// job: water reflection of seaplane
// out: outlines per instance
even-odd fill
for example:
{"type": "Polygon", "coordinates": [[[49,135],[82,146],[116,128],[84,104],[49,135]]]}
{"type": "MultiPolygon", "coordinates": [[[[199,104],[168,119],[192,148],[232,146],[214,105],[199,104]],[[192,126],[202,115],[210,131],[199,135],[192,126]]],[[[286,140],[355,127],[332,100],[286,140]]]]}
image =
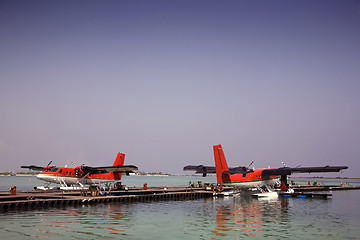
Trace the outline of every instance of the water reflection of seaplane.
{"type": "Polygon", "coordinates": [[[251,237],[255,239],[261,239],[269,235],[269,231],[276,231],[277,228],[282,229],[288,229],[291,222],[289,217],[288,204],[289,198],[274,199],[261,198],[260,201],[254,201],[251,196],[244,196],[240,198],[231,199],[224,199],[220,201],[215,201],[216,207],[216,224],[214,230],[210,231],[215,235],[212,239],[224,238],[235,239],[247,239],[251,237]]]}
{"type": "Polygon", "coordinates": [[[60,167],[50,166],[51,162],[45,167],[32,165],[28,166],[21,166],[21,168],[27,168],[31,170],[45,171],[37,175],[37,178],[44,181],[50,183],[46,185],[41,187],[37,187],[34,189],[40,189],[44,190],[51,189],[50,184],[52,183],[56,183],[61,185],[60,189],[64,190],[81,189],[87,188],[84,185],[98,185],[114,183],[114,187],[117,188],[119,184],[118,183],[121,179],[123,172],[127,175],[131,172],[139,169],[133,165],[124,165],[125,154],[119,152],[112,166],[93,167],[82,165],[71,168],[72,167],[60,167]]]}
{"type": "Polygon", "coordinates": [[[347,166],[336,166],[314,167],[297,167],[293,168],[285,166],[280,168],[270,168],[250,169],[251,164],[247,167],[244,166],[240,167],[229,168],[227,164],[222,146],[221,144],[213,146],[215,163],[215,167],[199,165],[198,166],[190,165],[184,167],[184,171],[197,171],[194,173],[202,173],[205,178],[207,173],[216,173],[217,179],[217,183],[228,186],[232,186],[237,188],[246,190],[255,188],[259,191],[258,196],[267,196],[276,193],[268,186],[272,186],[280,182],[282,191],[292,191],[287,182],[287,176],[293,173],[331,172],[338,172],[343,169],[347,169],[347,166]]]}

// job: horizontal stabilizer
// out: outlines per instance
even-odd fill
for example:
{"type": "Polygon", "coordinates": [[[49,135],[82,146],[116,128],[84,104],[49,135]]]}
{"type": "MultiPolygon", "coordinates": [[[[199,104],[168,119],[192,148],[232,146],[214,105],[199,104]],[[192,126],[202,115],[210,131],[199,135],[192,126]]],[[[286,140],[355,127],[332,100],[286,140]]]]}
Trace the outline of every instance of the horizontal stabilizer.
{"type": "MultiPolygon", "coordinates": [[[[216,173],[216,168],[212,166],[208,166],[198,165],[197,166],[191,165],[187,165],[189,166],[185,166],[183,170],[186,171],[197,171],[194,173],[216,173]]],[[[254,171],[244,167],[235,167],[233,168],[229,168],[229,171],[224,171],[224,173],[234,174],[238,173],[239,174],[246,174],[254,171]]]]}
{"type": "Polygon", "coordinates": [[[202,173],[204,178],[205,176],[206,178],[207,173],[216,173],[216,168],[214,166],[210,166],[198,165],[197,166],[193,165],[188,165],[183,168],[184,171],[195,171],[195,173],[202,173]]]}
{"type": "Polygon", "coordinates": [[[199,166],[192,165],[188,165],[183,168],[184,171],[196,171],[196,173],[205,173],[203,172],[210,173],[216,173],[216,168],[214,166],[210,166],[198,165],[199,166]]]}
{"type": "Polygon", "coordinates": [[[232,168],[229,168],[229,171],[224,171],[224,173],[233,174],[245,174],[253,172],[255,172],[251,169],[246,168],[248,167],[236,167],[232,168]]]}

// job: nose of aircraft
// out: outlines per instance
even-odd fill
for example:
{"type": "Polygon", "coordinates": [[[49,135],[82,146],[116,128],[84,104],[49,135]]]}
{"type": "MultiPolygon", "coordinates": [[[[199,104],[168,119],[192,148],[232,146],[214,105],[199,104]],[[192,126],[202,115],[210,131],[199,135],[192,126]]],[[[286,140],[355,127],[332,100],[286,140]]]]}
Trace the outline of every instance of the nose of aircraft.
{"type": "Polygon", "coordinates": [[[45,180],[44,176],[42,174],[39,174],[35,176],[40,180],[45,180]]]}
{"type": "Polygon", "coordinates": [[[41,180],[47,182],[54,182],[54,180],[52,176],[50,176],[47,174],[45,174],[41,173],[36,176],[39,180],[41,180]]]}

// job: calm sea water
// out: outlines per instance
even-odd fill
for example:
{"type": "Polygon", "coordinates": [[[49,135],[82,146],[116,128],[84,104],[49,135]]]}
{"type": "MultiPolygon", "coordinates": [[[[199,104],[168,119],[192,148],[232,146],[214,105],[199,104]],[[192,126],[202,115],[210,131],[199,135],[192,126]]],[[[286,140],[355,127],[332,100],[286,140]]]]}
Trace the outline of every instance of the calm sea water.
{"type": "MultiPolygon", "coordinates": [[[[146,203],[134,203],[126,204],[122,203],[100,204],[90,206],[86,205],[77,207],[51,208],[29,211],[23,211],[19,210],[0,213],[0,239],[36,239],[40,238],[49,239],[360,239],[360,211],[359,206],[360,190],[333,192],[332,199],[281,198],[270,200],[259,200],[243,196],[223,198],[215,198],[175,201],[157,201],[146,203]]],[[[127,177],[122,180],[129,186],[136,185],[142,186],[145,181],[150,186],[154,185],[161,186],[187,185],[189,181],[203,180],[203,178],[187,177],[127,177]]],[[[33,178],[30,182],[28,177],[17,177],[12,179],[8,177],[0,177],[0,185],[8,189],[9,179],[14,183],[21,179],[26,181],[21,188],[32,187],[37,180],[33,178]]],[[[216,180],[213,176],[207,181],[216,180]]]]}
{"type": "MultiPolygon", "coordinates": [[[[143,184],[146,183],[148,187],[183,186],[188,186],[190,181],[192,182],[199,181],[212,183],[216,183],[216,176],[208,176],[204,178],[200,176],[123,176],[121,181],[123,185],[130,187],[143,187],[143,184]]],[[[0,176],[0,191],[9,191],[10,187],[14,185],[17,189],[22,191],[29,190],[34,190],[34,186],[44,186],[44,181],[39,180],[34,176],[18,176],[14,177],[4,176],[0,176]]],[[[61,185],[52,184],[52,186],[59,186],[61,185]]]]}

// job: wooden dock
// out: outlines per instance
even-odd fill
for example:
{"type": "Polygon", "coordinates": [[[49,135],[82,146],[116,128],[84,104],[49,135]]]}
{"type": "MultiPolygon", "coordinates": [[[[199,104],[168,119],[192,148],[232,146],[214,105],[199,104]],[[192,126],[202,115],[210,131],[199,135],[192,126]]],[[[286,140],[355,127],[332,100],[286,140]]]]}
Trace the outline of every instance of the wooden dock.
{"type": "MultiPolygon", "coordinates": [[[[63,191],[59,190],[41,191],[18,191],[14,196],[9,192],[0,192],[0,211],[34,209],[50,207],[78,206],[92,204],[118,202],[124,203],[157,201],[174,200],[195,199],[213,197],[213,191],[205,191],[204,188],[184,187],[169,187],[165,188],[161,187],[154,187],[145,190],[142,188],[130,188],[127,190],[116,190],[106,191],[104,195],[94,194],[94,192],[89,191],[63,191]]],[[[295,192],[290,196],[295,197],[315,197],[326,198],[332,195],[328,193],[310,193],[316,191],[323,191],[346,190],[360,189],[360,186],[320,186],[299,185],[295,186],[292,186],[295,192]]],[[[225,187],[224,190],[231,190],[231,187],[225,187]]],[[[283,193],[282,197],[290,197],[283,193]]]]}
{"type": "Polygon", "coordinates": [[[360,189],[360,186],[341,185],[332,185],[320,186],[302,185],[294,185],[290,187],[296,192],[300,192],[319,191],[331,191],[350,190],[356,190],[360,189]]]}
{"type": "Polygon", "coordinates": [[[19,192],[15,195],[12,195],[8,192],[0,192],[0,210],[6,211],[9,210],[17,210],[34,209],[51,207],[74,206],[103,203],[119,202],[123,203],[140,202],[160,201],[167,200],[176,200],[191,199],[213,197],[213,191],[206,191],[202,188],[178,187],[173,188],[168,188],[165,190],[162,188],[150,188],[146,190],[135,188],[127,191],[123,190],[109,191],[104,195],[90,196],[94,194],[89,191],[25,191],[19,192]]]}

